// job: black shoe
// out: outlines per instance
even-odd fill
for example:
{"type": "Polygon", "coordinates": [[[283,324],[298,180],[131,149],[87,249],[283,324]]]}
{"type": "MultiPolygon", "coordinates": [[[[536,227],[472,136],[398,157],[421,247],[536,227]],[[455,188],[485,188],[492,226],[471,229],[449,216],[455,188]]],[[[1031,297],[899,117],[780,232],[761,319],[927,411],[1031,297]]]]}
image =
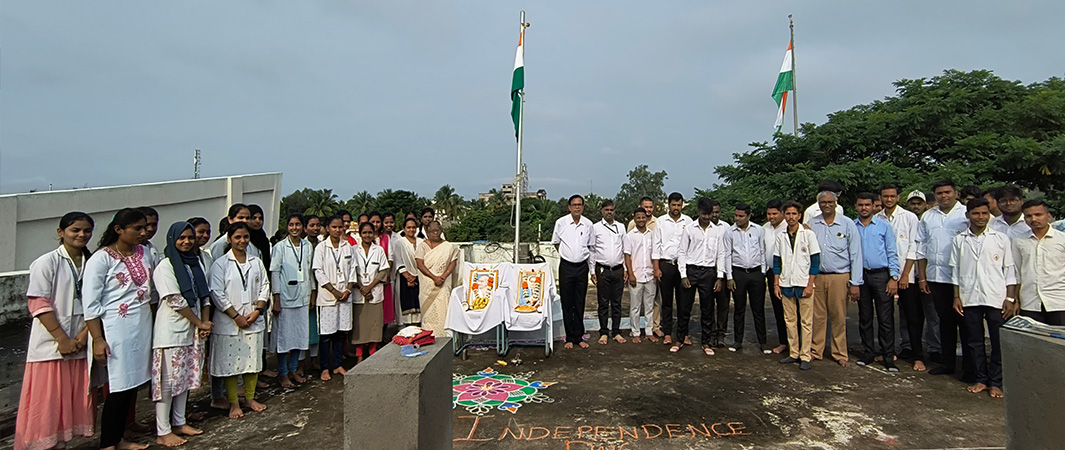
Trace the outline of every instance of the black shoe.
{"type": "Polygon", "coordinates": [[[800,369],[803,370],[810,370],[812,367],[811,362],[807,361],[802,361],[800,364],[800,369]]]}
{"type": "Polygon", "coordinates": [[[799,359],[788,356],[784,358],[779,361],[781,364],[786,364],[795,363],[800,361],[799,359]]]}
{"type": "Polygon", "coordinates": [[[927,371],[931,375],[952,375],[956,369],[952,368],[948,368],[942,365],[939,365],[927,371]]]}
{"type": "Polygon", "coordinates": [[[872,352],[866,352],[862,355],[864,356],[856,363],[860,366],[865,366],[869,365],[873,363],[875,357],[872,352]]]}
{"type": "Polygon", "coordinates": [[[905,348],[898,354],[898,358],[900,359],[909,360],[913,358],[913,354],[911,349],[907,348],[905,348]]]}
{"type": "Polygon", "coordinates": [[[886,369],[890,372],[895,373],[899,372],[899,368],[895,364],[889,356],[885,356],[884,362],[883,364],[886,369]]]}

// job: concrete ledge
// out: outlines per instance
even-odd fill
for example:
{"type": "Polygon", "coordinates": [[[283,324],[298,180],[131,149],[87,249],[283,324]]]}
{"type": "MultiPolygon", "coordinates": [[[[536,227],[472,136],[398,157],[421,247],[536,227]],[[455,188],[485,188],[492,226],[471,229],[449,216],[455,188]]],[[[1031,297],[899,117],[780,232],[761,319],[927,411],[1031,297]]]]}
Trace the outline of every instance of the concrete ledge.
{"type": "Polygon", "coordinates": [[[1065,441],[1065,427],[1060,426],[1065,413],[1065,387],[1058,378],[1065,372],[1065,340],[1039,336],[1002,328],[1001,337],[1007,449],[1022,450],[1060,449],[1065,441]]]}
{"type": "Polygon", "coordinates": [[[26,294],[28,287],[28,271],[17,271],[15,272],[6,272],[0,273],[0,325],[4,325],[10,322],[15,321],[29,317],[26,294]]]}
{"type": "Polygon", "coordinates": [[[400,346],[390,343],[360,364],[350,370],[344,378],[344,450],[424,450],[451,449],[453,442],[453,428],[451,400],[452,384],[451,338],[444,338],[422,349],[430,353],[416,357],[405,357],[400,354],[400,346]]]}

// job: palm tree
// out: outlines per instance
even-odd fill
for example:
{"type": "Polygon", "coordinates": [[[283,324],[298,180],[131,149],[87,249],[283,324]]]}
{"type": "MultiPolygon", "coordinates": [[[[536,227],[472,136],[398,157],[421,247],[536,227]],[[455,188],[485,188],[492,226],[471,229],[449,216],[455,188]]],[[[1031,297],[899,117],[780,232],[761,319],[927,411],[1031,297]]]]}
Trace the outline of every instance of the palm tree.
{"type": "Polygon", "coordinates": [[[365,213],[370,211],[374,208],[375,198],[366,191],[362,191],[353,195],[351,199],[345,202],[344,206],[354,217],[361,213],[365,213]]]}
{"type": "Polygon", "coordinates": [[[309,190],[307,193],[307,198],[309,205],[304,212],[304,214],[313,214],[323,218],[331,216],[335,213],[338,207],[337,195],[332,193],[332,189],[323,189],[321,190],[309,190]]]}
{"type": "Polygon", "coordinates": [[[461,214],[462,208],[464,201],[461,196],[455,193],[455,189],[448,184],[446,184],[438,189],[434,195],[433,202],[434,207],[437,211],[437,215],[445,219],[453,219],[457,217],[461,214]]]}

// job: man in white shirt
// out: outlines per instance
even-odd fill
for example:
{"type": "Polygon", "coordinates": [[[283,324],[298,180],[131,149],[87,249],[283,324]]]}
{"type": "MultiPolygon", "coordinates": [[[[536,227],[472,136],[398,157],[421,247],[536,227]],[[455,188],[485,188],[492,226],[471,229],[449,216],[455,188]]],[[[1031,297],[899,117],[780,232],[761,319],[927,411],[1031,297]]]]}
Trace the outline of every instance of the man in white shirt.
{"type": "Polygon", "coordinates": [[[725,240],[726,262],[725,272],[728,289],[732,294],[734,301],[734,334],[733,345],[729,347],[730,352],[741,349],[744,334],[746,306],[749,302],[752,313],[756,337],[760,349],[766,354],[771,353],[766,347],[765,304],[765,279],[766,255],[765,230],[761,227],[750,223],[751,207],[745,203],[738,203],[734,215],[736,223],[729,228],[725,240]]]}
{"type": "Polygon", "coordinates": [[[989,224],[990,228],[998,232],[1005,234],[1011,239],[1027,236],[1031,230],[1025,221],[1022,213],[1023,193],[1020,188],[1014,185],[1007,185],[995,189],[996,202],[1000,209],[1001,215],[992,218],[989,224]]]}
{"type": "Polygon", "coordinates": [[[613,200],[606,199],[601,202],[602,220],[593,226],[593,252],[589,262],[592,282],[597,288],[598,307],[597,312],[600,325],[598,344],[606,345],[611,337],[621,344],[627,342],[621,335],[620,323],[621,319],[621,301],[627,273],[624,269],[623,238],[625,233],[621,224],[614,221],[615,207],[613,200]],[[612,326],[608,328],[608,317],[612,326]]]}
{"type": "Polygon", "coordinates": [[[788,350],[788,337],[783,305],[780,297],[776,295],[775,282],[775,274],[773,273],[772,260],[775,250],[776,235],[786,232],[788,226],[784,219],[782,201],[775,199],[768,202],[766,210],[768,221],[764,224],[766,249],[765,254],[767,262],[765,271],[766,283],[769,294],[774,315],[778,340],[778,345],[772,349],[772,353],[780,354],[788,350]]]}
{"type": "MultiPolygon", "coordinates": [[[[716,347],[725,347],[725,343],[727,331],[727,314],[728,306],[731,300],[732,291],[724,287],[718,292],[716,292],[716,301],[718,305],[724,304],[724,312],[720,315],[715,323],[716,326],[712,338],[713,345],[716,347]]],[[[726,235],[728,232],[729,223],[720,219],[722,210],[721,204],[715,200],[710,200],[713,210],[711,217],[711,222],[716,226],[722,227],[726,229],[726,235]]]]}
{"type": "Polygon", "coordinates": [[[898,356],[903,359],[913,359],[914,371],[925,371],[923,354],[922,335],[924,324],[924,308],[916,281],[915,272],[916,254],[915,235],[919,220],[917,216],[899,205],[899,190],[896,185],[888,184],[880,187],[880,198],[884,209],[874,217],[890,224],[895,236],[897,252],[902,269],[898,282],[899,330],[903,338],[903,347],[909,351],[898,356]]]}
{"type": "Polygon", "coordinates": [[[972,393],[978,393],[988,390],[992,398],[1003,398],[999,329],[1003,322],[1017,312],[1017,278],[1009,236],[989,228],[990,214],[988,201],[981,197],[975,197],[966,204],[966,213],[970,226],[953,239],[950,263],[952,269],[953,295],[952,310],[963,317],[968,339],[965,343],[971,354],[975,381],[967,390],[972,393]],[[985,348],[984,327],[985,321],[992,348],[989,365],[985,348]]]}
{"type": "Polygon", "coordinates": [[[659,283],[659,287],[662,294],[661,310],[661,329],[664,334],[664,344],[672,345],[674,299],[680,300],[684,293],[684,288],[681,283],[681,278],[677,263],[680,251],[680,243],[683,232],[686,227],[692,225],[692,219],[681,213],[684,203],[683,196],[677,192],[672,192],[668,198],[668,214],[658,218],[657,225],[653,233],[653,245],[652,256],[655,278],[659,283]]]}
{"type": "Polygon", "coordinates": [[[1020,314],[1050,325],[1065,326],[1065,233],[1050,226],[1053,218],[1046,203],[1040,200],[1031,200],[1023,204],[1024,218],[1030,229],[1026,236],[1012,239],[1012,244],[1020,289],[1020,314]]]}
{"type": "MultiPolygon", "coordinates": [[[[922,336],[927,346],[929,361],[938,363],[941,359],[941,347],[939,337],[939,319],[937,310],[930,294],[923,292],[916,282],[916,277],[918,270],[918,266],[914,264],[914,282],[924,310],[925,328],[922,336]]],[[[929,208],[926,199],[928,198],[925,193],[919,190],[913,190],[908,194],[906,202],[903,206],[918,217],[918,227],[914,231],[912,244],[917,252],[920,246],[916,239],[916,235],[920,225],[920,219],[929,208]]],[[[901,342],[904,350],[909,348],[908,337],[901,342]]]]}
{"type": "MultiPolygon", "coordinates": [[[[825,179],[819,184],[817,192],[819,193],[827,191],[834,193],[837,198],[840,196],[843,190],[843,186],[837,181],[825,179]]],[[[816,201],[805,210],[802,223],[807,224],[816,216],[821,214],[823,214],[816,201]]],[[[837,203],[835,210],[837,215],[842,216],[844,215],[844,210],[842,206],[837,203]]]]}
{"type": "MultiPolygon", "coordinates": [[[[961,342],[967,342],[968,335],[960,316],[953,310],[953,299],[952,270],[950,259],[954,238],[968,226],[965,206],[958,202],[958,192],[953,181],[945,179],[932,184],[937,206],[923,213],[919,224],[917,236],[918,281],[921,291],[932,296],[940,322],[939,332],[942,354],[940,365],[929,370],[930,375],[953,374],[956,368],[955,350],[960,334],[961,342]]],[[[966,346],[962,344],[963,362],[963,381],[972,381],[974,377],[971,371],[971,353],[966,346]]]]}
{"type": "Polygon", "coordinates": [[[786,320],[788,347],[788,355],[779,362],[783,364],[799,362],[801,370],[810,370],[812,358],[812,334],[814,284],[815,276],[820,272],[820,251],[816,235],[812,230],[803,227],[799,221],[801,217],[801,205],[793,200],[783,203],[782,213],[787,223],[784,233],[776,233],[773,258],[774,288],[776,297],[783,299],[786,320]]]}
{"type": "Polygon", "coordinates": [[[653,240],[652,232],[647,226],[649,214],[642,208],[637,208],[633,215],[635,224],[635,228],[626,234],[623,241],[623,248],[630,295],[630,326],[633,343],[641,343],[641,335],[645,335],[651,342],[658,342],[652,331],[653,313],[657,284],[654,279],[654,273],[651,255],[653,240]],[[642,314],[645,321],[645,332],[641,333],[640,319],[642,314]]]}
{"type": "MultiPolygon", "coordinates": [[[[652,198],[644,196],[640,202],[640,208],[645,210],[648,220],[646,224],[649,231],[653,233],[656,227],[657,218],[654,215],[655,204],[652,198]]],[[[658,287],[656,280],[655,299],[653,317],[653,324],[652,328],[654,336],[661,338],[664,334],[660,330],[660,306],[662,302],[661,291],[658,287]]],[[[628,223],[627,231],[632,231],[636,226],[634,218],[628,223]]],[[[658,340],[652,340],[654,343],[658,340]]]]}
{"type": "Polygon", "coordinates": [[[724,273],[727,257],[724,242],[727,229],[723,226],[715,225],[712,220],[713,210],[712,202],[707,197],[701,197],[698,201],[699,218],[697,223],[684,229],[681,236],[678,264],[684,294],[678,304],[676,341],[669,351],[676,352],[684,345],[692,345],[688,334],[691,312],[697,291],[700,304],[701,343],[705,355],[710,356],[714,355],[713,346],[718,346],[724,334],[724,328],[727,324],[728,302],[722,304],[717,293],[724,289],[724,273]]]}
{"type": "Polygon", "coordinates": [[[591,221],[583,216],[584,198],[579,195],[572,195],[568,201],[569,214],[557,220],[553,229],[552,242],[560,255],[559,276],[559,293],[561,302],[566,339],[564,348],[571,349],[576,345],[585,348],[589,345],[583,339],[584,331],[583,316],[588,283],[588,266],[594,242],[593,225],[591,221]]]}

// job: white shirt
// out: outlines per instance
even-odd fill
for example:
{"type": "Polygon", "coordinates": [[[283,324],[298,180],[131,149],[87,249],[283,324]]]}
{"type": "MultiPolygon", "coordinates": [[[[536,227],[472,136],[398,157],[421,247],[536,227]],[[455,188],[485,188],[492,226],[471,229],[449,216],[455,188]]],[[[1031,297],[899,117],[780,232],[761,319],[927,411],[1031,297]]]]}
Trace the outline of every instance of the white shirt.
{"type": "MultiPolygon", "coordinates": [[[[380,272],[386,272],[391,269],[383,248],[377,244],[371,244],[368,251],[364,251],[361,245],[352,249],[354,260],[351,266],[350,279],[355,280],[362,286],[370,285],[380,272]]],[[[351,302],[359,304],[367,303],[376,304],[384,302],[384,283],[378,282],[372,290],[369,299],[364,298],[358,288],[352,293],[351,302]]]]}
{"type": "Polygon", "coordinates": [[[307,239],[301,239],[299,246],[294,245],[288,237],[273,246],[271,250],[271,286],[273,294],[279,294],[281,307],[286,308],[297,308],[309,305],[310,295],[313,288],[313,281],[314,275],[312,267],[313,257],[313,249],[307,239]]]}
{"type": "Polygon", "coordinates": [[[1051,227],[1042,239],[1036,238],[1033,232],[1029,231],[1026,237],[1012,239],[1011,243],[1020,286],[1021,310],[1040,312],[1044,307],[1046,311],[1065,311],[1065,234],[1051,227]]]}
{"type": "Polygon", "coordinates": [[[607,224],[605,220],[602,220],[593,226],[593,256],[589,261],[590,270],[594,273],[594,263],[596,263],[610,267],[622,265],[624,261],[623,246],[623,238],[626,233],[622,224],[615,221],[611,224],[607,224]]]}
{"type": "MultiPolygon", "coordinates": [[[[345,237],[341,237],[338,248],[333,246],[330,239],[320,242],[315,248],[313,256],[312,268],[320,288],[330,283],[336,291],[343,293],[348,290],[348,283],[356,281],[352,276],[353,250],[345,237]]],[[[330,291],[319,288],[316,300],[318,306],[332,306],[336,304],[336,299],[330,291]]]]}
{"type": "MultiPolygon", "coordinates": [[[[822,214],[818,203],[816,202],[811,205],[805,210],[803,219],[803,223],[809,224],[813,218],[817,216],[822,214]]],[[[844,216],[844,210],[842,206],[837,203],[836,210],[836,217],[844,216]]]]}
{"type": "MultiPolygon", "coordinates": [[[[897,204],[891,217],[886,214],[886,209],[876,214],[876,218],[881,219],[890,224],[895,234],[897,251],[899,256],[900,273],[905,267],[906,260],[911,260],[916,261],[917,247],[915,243],[916,232],[919,222],[918,217],[913,213],[898,205],[897,204]]],[[[916,282],[916,268],[914,265],[909,274],[909,282],[916,282]]]]}
{"type": "Polygon", "coordinates": [[[952,283],[958,286],[963,306],[990,306],[996,308],[1001,308],[1006,297],[1008,285],[1017,285],[1016,272],[1009,237],[987,227],[981,235],[976,235],[967,227],[953,241],[950,263],[952,270],[952,283]]]}
{"type": "Polygon", "coordinates": [[[988,227],[998,232],[1005,234],[1011,239],[1026,237],[1031,230],[1025,221],[1022,214],[1012,225],[1007,223],[1003,215],[995,217],[989,222],[988,227]]]}
{"type": "MultiPolygon", "coordinates": [[[[81,279],[87,259],[83,257],[81,270],[75,267],[64,246],[60,245],[58,249],[45,254],[36,259],[29,267],[29,274],[27,296],[51,299],[54,314],[60,326],[69,338],[73,338],[85,328],[84,313],[81,298],[76,295],[76,282],[81,279]]],[[[66,359],[82,359],[88,355],[85,350],[64,357],[58,350],[58,343],[37,319],[31,321],[31,329],[26,361],[33,362],[66,359]]]]}
{"type": "Polygon", "coordinates": [[[820,252],[816,234],[800,225],[796,233],[795,245],[792,246],[786,227],[784,232],[775,235],[776,242],[774,246],[775,252],[774,257],[781,257],[780,287],[807,287],[810,280],[811,256],[820,252]]]}
{"type": "Polygon", "coordinates": [[[552,244],[558,245],[558,251],[563,260],[573,263],[582,263],[587,261],[591,255],[593,244],[594,246],[593,223],[582,215],[575,223],[572,216],[568,214],[556,220],[552,237],[552,244]]]}
{"type": "Polygon", "coordinates": [[[681,236],[684,229],[693,223],[691,218],[683,214],[676,220],[673,219],[667,214],[658,218],[658,223],[656,227],[653,231],[653,240],[652,259],[665,260],[675,260],[679,258],[681,236]]]}
{"type": "MultiPolygon", "coordinates": [[[[223,232],[214,242],[209,245],[209,252],[213,259],[219,259],[219,255],[223,255],[227,252],[226,247],[228,243],[227,234],[223,232]]],[[[261,253],[255,245],[249,243],[246,252],[248,256],[254,256],[257,258],[261,258],[261,253]]]]}
{"type": "Polygon", "coordinates": [[[772,270],[773,262],[773,256],[776,255],[775,248],[777,234],[786,233],[787,227],[786,221],[782,220],[775,228],[770,222],[766,222],[763,226],[765,233],[765,237],[764,239],[766,248],[765,253],[766,265],[764,270],[767,272],[772,270]]]}
{"type": "Polygon", "coordinates": [[[638,283],[643,283],[653,281],[653,267],[651,255],[653,243],[653,232],[648,228],[642,233],[635,228],[624,235],[623,244],[623,248],[624,254],[630,256],[631,264],[631,269],[638,283]]]}
{"type": "MultiPolygon", "coordinates": [[[[261,260],[247,253],[245,264],[240,264],[230,251],[213,263],[209,281],[214,308],[212,334],[236,336],[241,333],[235,321],[226,314],[226,310],[232,305],[237,314],[246,315],[255,310],[258,301],[269,303],[270,291],[266,270],[261,260]]],[[[267,317],[259,317],[256,321],[242,331],[246,333],[264,332],[267,317]]],[[[249,249],[253,246],[249,244],[249,249]]]]}
{"type": "Polygon", "coordinates": [[[681,278],[687,278],[687,265],[716,268],[718,278],[723,278],[726,262],[729,255],[726,251],[724,242],[727,229],[723,226],[715,225],[711,222],[705,229],[697,222],[685,228],[681,234],[680,252],[678,258],[678,267],[681,278]]]}
{"type": "Polygon", "coordinates": [[[725,274],[727,279],[733,279],[732,271],[734,267],[746,269],[758,269],[764,272],[766,264],[766,257],[765,228],[752,224],[748,224],[748,228],[744,230],[735,225],[730,226],[725,235],[724,243],[727,256],[725,262],[725,274]]]}
{"type": "MultiPolygon", "coordinates": [[[[656,227],[656,222],[657,220],[655,216],[649,216],[646,226],[648,230],[653,232],[656,227]]],[[[627,231],[631,231],[636,228],[634,219],[630,219],[630,221],[627,226],[627,231]]]]}
{"type": "Polygon", "coordinates": [[[954,237],[968,227],[968,222],[965,216],[966,207],[957,201],[950,211],[944,212],[937,206],[927,211],[921,216],[916,236],[916,259],[927,259],[926,275],[928,282],[945,283],[951,283],[952,277],[952,269],[950,263],[951,251],[954,237]]]}
{"type": "MultiPolygon", "coordinates": [[[[153,330],[153,349],[190,346],[194,344],[196,329],[191,322],[170,306],[166,300],[167,296],[176,295],[181,297],[182,307],[176,308],[179,310],[189,306],[187,300],[183,297],[176,277],[175,270],[189,271],[183,263],[180,268],[175,268],[169,258],[164,258],[158,265],[153,274],[153,279],[161,301],[157,310],[153,330]]],[[[210,292],[198,293],[201,300],[197,307],[189,310],[199,319],[204,303],[209,301],[210,292]]],[[[206,274],[207,270],[201,266],[201,270],[206,274]]],[[[195,282],[192,287],[195,291],[195,282]]]]}

